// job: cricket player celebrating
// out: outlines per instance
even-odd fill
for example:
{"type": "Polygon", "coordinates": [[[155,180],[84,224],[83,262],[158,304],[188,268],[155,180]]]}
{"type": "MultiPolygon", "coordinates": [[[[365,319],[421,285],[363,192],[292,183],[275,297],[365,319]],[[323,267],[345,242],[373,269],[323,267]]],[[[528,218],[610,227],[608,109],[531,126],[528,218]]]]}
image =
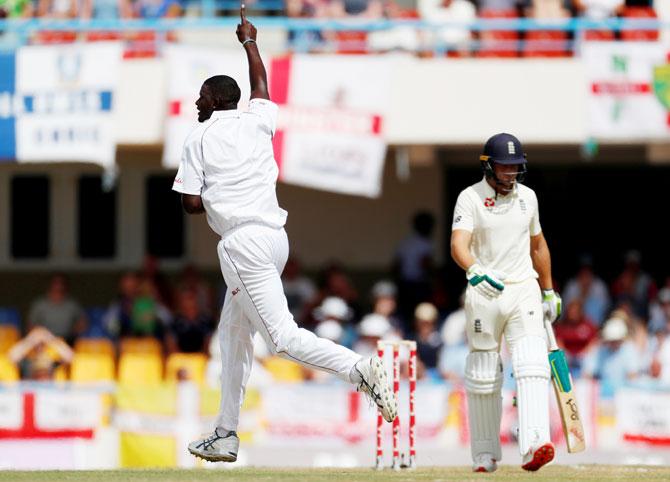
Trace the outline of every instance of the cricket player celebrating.
{"type": "Polygon", "coordinates": [[[517,385],[519,428],[518,440],[523,469],[533,472],[554,459],[554,449],[549,435],[548,385],[550,374],[547,356],[547,341],[543,316],[552,321],[560,317],[561,299],[552,289],[550,253],[539,222],[538,203],[534,191],[520,183],[526,172],[526,158],[519,140],[511,134],[502,133],[489,138],[480,159],[485,178],[462,191],[457,200],[452,227],[451,254],[456,263],[465,270],[468,282],[465,301],[468,340],[470,352],[466,360],[465,381],[467,394],[473,470],[477,472],[493,472],[501,458],[500,438],[502,367],[499,351],[501,338],[504,334],[512,355],[513,370],[517,385]]]}
{"type": "Polygon", "coordinates": [[[287,213],[279,207],[276,195],[278,168],[273,154],[272,139],[275,131],[278,106],[269,100],[266,72],[256,43],[257,30],[246,18],[243,4],[237,36],[247,55],[251,92],[248,111],[236,110],[241,93],[235,80],[221,74],[207,79],[202,86],[196,103],[200,124],[187,138],[173,189],[182,194],[183,208],[190,214],[206,213],[209,225],[221,238],[217,248],[221,269],[227,288],[219,326],[222,367],[220,408],[214,432],[188,446],[192,454],[209,461],[234,462],[237,458],[239,439],[236,432],[242,403],[253,357],[253,336],[258,330],[272,353],[309,367],[326,371],[354,384],[374,401],[389,423],[397,416],[397,401],[392,393],[382,361],[376,356],[365,359],[348,349],[316,336],[312,332],[298,328],[288,308],[280,277],[288,256],[288,241],[284,226],[287,213]]]}

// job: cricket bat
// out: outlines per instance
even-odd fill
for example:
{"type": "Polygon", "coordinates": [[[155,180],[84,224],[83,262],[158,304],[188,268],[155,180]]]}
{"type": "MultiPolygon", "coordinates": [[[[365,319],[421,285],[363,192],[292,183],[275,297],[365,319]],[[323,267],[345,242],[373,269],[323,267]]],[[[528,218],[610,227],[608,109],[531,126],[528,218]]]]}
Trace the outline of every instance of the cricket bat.
{"type": "Polygon", "coordinates": [[[545,326],[547,333],[549,344],[549,352],[548,357],[552,375],[552,380],[556,395],[568,452],[573,453],[580,452],[585,450],[585,440],[583,426],[579,413],[576,399],[573,390],[572,381],[564,352],[558,348],[551,323],[545,319],[545,326]]]}

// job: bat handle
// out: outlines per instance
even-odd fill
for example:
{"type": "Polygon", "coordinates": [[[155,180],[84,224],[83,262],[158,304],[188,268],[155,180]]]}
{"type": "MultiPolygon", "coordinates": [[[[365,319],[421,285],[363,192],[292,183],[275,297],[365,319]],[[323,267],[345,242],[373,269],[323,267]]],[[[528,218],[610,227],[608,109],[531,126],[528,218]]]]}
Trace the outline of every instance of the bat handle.
{"type": "Polygon", "coordinates": [[[558,346],[556,340],[553,329],[553,327],[550,321],[546,319],[544,319],[544,323],[547,334],[548,340],[549,350],[552,351],[558,350],[558,346]]]}

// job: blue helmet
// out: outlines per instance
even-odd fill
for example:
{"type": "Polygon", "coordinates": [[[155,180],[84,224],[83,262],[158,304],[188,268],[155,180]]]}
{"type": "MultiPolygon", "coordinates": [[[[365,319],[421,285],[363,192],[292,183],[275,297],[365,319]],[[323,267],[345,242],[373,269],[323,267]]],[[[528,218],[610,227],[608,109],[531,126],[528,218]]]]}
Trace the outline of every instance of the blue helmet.
{"type": "Polygon", "coordinates": [[[493,166],[494,163],[506,165],[519,165],[519,171],[515,180],[521,183],[524,179],[527,172],[527,160],[520,141],[513,135],[506,133],[500,133],[489,138],[480,157],[483,172],[487,178],[493,178],[497,184],[503,184],[496,178],[493,166]]]}

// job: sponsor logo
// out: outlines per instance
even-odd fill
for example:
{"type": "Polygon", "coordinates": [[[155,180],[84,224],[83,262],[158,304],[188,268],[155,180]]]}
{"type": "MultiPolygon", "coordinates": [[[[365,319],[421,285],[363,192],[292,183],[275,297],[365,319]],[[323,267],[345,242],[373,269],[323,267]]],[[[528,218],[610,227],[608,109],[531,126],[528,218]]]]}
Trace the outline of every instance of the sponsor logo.
{"type": "Polygon", "coordinates": [[[233,296],[237,295],[240,291],[240,288],[238,287],[236,288],[232,291],[232,296],[233,296]]]}
{"type": "Polygon", "coordinates": [[[493,198],[487,197],[484,201],[484,206],[488,208],[495,206],[495,201],[493,198]]]}
{"type": "Polygon", "coordinates": [[[183,179],[181,178],[175,178],[175,179],[174,183],[177,184],[183,184],[183,179]]]}
{"type": "Polygon", "coordinates": [[[516,154],[515,149],[514,143],[511,141],[509,141],[508,144],[508,154],[512,155],[515,154],[516,154]]]}
{"type": "Polygon", "coordinates": [[[670,65],[662,65],[658,66],[655,66],[653,72],[653,87],[654,93],[657,99],[663,106],[666,110],[670,110],[670,65]]]}
{"type": "Polygon", "coordinates": [[[527,208],[526,209],[526,204],[524,200],[523,199],[519,199],[519,203],[521,211],[525,213],[527,208]]]}
{"type": "Polygon", "coordinates": [[[571,398],[566,401],[566,405],[569,407],[570,411],[570,419],[574,421],[578,421],[580,419],[579,416],[577,407],[576,402],[573,398],[571,398]]]}
{"type": "Polygon", "coordinates": [[[481,333],[482,331],[481,321],[480,319],[476,319],[474,322],[474,329],[475,333],[481,333]]]}
{"type": "Polygon", "coordinates": [[[454,221],[455,224],[461,222],[459,221],[463,218],[460,215],[456,217],[454,221]]]}

